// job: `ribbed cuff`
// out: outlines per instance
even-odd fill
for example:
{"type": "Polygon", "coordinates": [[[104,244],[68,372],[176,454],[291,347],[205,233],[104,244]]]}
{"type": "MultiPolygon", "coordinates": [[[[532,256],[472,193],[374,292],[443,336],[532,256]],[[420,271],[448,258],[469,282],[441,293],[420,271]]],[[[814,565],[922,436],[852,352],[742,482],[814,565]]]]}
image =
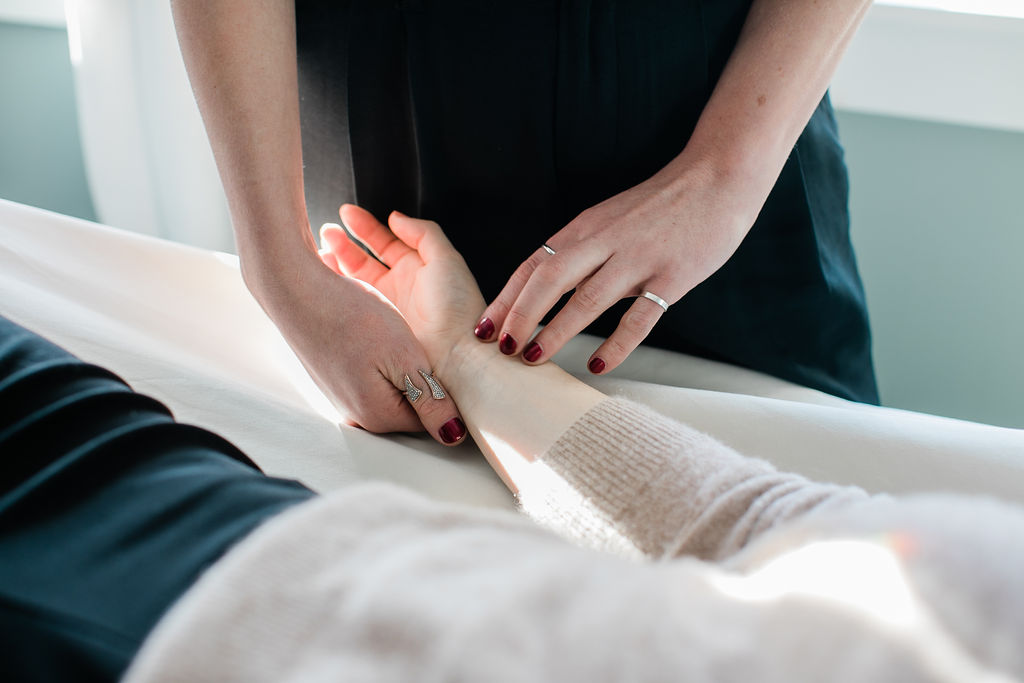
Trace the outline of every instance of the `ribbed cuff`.
{"type": "Polygon", "coordinates": [[[542,524],[587,545],[632,556],[660,556],[688,545],[688,553],[713,554],[713,546],[727,530],[694,524],[738,478],[775,471],[765,462],[744,458],[711,437],[635,403],[611,398],[592,409],[573,425],[536,464],[542,473],[519,488],[522,510],[542,524]],[[704,533],[707,538],[684,539],[690,529],[704,533]]]}

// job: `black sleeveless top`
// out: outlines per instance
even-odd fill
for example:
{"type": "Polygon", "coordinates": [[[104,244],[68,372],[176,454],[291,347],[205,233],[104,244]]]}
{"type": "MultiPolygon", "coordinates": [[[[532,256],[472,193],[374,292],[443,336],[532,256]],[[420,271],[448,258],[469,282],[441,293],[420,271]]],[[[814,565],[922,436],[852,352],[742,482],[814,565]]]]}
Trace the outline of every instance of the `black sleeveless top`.
{"type": "MultiPolygon", "coordinates": [[[[383,219],[393,209],[438,221],[467,260],[489,301],[495,297],[516,267],[545,240],[587,208],[650,177],[683,149],[737,40],[751,0],[346,0],[298,0],[296,5],[305,187],[311,223],[338,222],[338,205],[355,201],[383,219]]],[[[790,156],[757,221],[731,260],[669,309],[646,343],[745,366],[843,397],[877,403],[864,295],[848,233],[848,180],[831,105],[826,97],[818,106],[790,156]]],[[[587,331],[609,335],[626,308],[624,303],[603,316],[587,331]]]]}

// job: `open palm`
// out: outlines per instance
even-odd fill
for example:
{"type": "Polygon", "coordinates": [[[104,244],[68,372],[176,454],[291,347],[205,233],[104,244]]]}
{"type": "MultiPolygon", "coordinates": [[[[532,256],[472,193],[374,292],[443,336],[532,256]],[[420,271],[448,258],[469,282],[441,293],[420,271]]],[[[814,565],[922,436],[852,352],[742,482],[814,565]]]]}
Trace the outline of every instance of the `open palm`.
{"type": "Polygon", "coordinates": [[[461,256],[450,243],[436,223],[393,212],[388,219],[390,230],[365,210],[346,203],[340,211],[343,222],[355,237],[378,258],[371,256],[339,226],[326,226],[320,231],[325,248],[320,257],[336,272],[361,281],[371,286],[390,301],[404,317],[434,364],[450,349],[459,335],[472,328],[486,304],[473,277],[461,256]]]}

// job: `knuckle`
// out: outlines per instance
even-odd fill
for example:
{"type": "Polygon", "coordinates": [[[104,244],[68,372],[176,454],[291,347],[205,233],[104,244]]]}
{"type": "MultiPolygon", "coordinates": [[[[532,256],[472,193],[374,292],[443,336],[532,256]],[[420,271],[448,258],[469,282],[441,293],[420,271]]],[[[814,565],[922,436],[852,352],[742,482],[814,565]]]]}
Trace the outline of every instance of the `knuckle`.
{"type": "Polygon", "coordinates": [[[648,317],[635,311],[628,311],[621,320],[621,326],[623,331],[634,338],[643,338],[648,332],[651,325],[648,317]]]}
{"type": "Polygon", "coordinates": [[[486,309],[485,316],[490,318],[498,323],[507,316],[511,308],[510,304],[503,300],[500,299],[496,300],[486,309]]]}
{"type": "Polygon", "coordinates": [[[547,285],[559,283],[566,275],[570,264],[566,258],[550,257],[549,259],[537,267],[535,273],[542,283],[547,285]]]}
{"type": "Polygon", "coordinates": [[[532,275],[541,263],[539,257],[535,255],[529,258],[520,265],[514,272],[510,280],[521,287],[532,275]]]}
{"type": "Polygon", "coordinates": [[[604,354],[601,356],[607,361],[615,360],[623,358],[628,355],[631,349],[622,343],[618,335],[614,335],[607,339],[604,346],[604,354]]]}
{"type": "Polygon", "coordinates": [[[507,313],[505,317],[505,323],[507,328],[516,328],[524,326],[529,322],[529,319],[525,312],[521,309],[517,307],[512,307],[507,313]]]}
{"type": "Polygon", "coordinates": [[[437,414],[439,407],[447,401],[437,400],[432,398],[429,387],[423,387],[423,393],[413,406],[419,418],[425,424],[431,421],[430,418],[437,414]]]}
{"type": "Polygon", "coordinates": [[[604,309],[603,301],[595,287],[591,286],[580,286],[573,296],[574,305],[581,311],[590,314],[595,314],[600,312],[604,309]]]}
{"type": "Polygon", "coordinates": [[[437,434],[442,425],[458,414],[451,402],[446,399],[442,400],[438,400],[432,399],[429,395],[417,401],[417,404],[424,404],[417,410],[417,416],[425,429],[433,435],[437,434]]]}

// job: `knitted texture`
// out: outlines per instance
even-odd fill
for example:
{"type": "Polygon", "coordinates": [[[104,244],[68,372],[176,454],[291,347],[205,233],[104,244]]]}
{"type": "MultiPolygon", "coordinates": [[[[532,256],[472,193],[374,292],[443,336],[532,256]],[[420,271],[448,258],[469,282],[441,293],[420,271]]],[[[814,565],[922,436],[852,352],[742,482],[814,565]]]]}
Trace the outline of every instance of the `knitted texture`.
{"type": "Polygon", "coordinates": [[[544,525],[591,547],[654,557],[692,555],[707,559],[723,560],[761,534],[779,524],[818,509],[832,509],[867,498],[861,489],[809,482],[803,476],[777,472],[769,463],[740,455],[709,436],[636,404],[621,400],[608,400],[595,407],[574,424],[541,459],[537,469],[549,468],[556,477],[536,477],[555,484],[533,486],[533,482],[519,493],[523,510],[544,525]],[[562,499],[577,494],[575,505],[562,499]]]}
{"type": "Polygon", "coordinates": [[[488,681],[825,681],[1007,681],[1024,673],[1019,644],[1024,636],[1023,552],[1002,537],[1024,534],[1024,516],[1018,508],[976,499],[937,495],[899,500],[777,473],[766,463],[743,458],[708,437],[632,404],[609,400],[578,421],[537,463],[538,473],[521,488],[524,508],[576,542],[568,543],[519,515],[433,502],[393,486],[366,483],[293,508],[257,529],[209,570],[156,627],[128,673],[127,681],[488,681]],[[631,561],[578,546],[591,545],[664,561],[631,561]],[[723,565],[681,555],[731,558],[723,565]]]}

